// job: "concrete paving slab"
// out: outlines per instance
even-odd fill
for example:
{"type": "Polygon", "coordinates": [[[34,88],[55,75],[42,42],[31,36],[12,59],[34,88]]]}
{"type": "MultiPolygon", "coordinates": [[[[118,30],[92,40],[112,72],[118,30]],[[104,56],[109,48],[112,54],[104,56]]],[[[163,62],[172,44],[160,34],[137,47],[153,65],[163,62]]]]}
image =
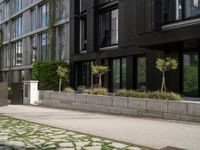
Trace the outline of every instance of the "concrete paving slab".
{"type": "Polygon", "coordinates": [[[80,132],[97,136],[104,137],[128,143],[150,147],[160,149],[169,146],[192,150],[200,150],[200,124],[179,122],[175,122],[163,120],[148,119],[140,118],[129,117],[110,115],[105,114],[91,113],[69,110],[63,110],[30,106],[13,106],[11,105],[7,107],[0,107],[0,113],[13,117],[14,117],[48,125],[66,129],[80,132]]]}

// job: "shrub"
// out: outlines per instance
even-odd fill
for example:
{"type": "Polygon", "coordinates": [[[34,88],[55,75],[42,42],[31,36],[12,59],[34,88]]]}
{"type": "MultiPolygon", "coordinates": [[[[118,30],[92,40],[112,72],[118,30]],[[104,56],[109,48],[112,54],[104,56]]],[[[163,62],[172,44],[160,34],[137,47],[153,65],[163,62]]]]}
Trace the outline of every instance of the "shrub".
{"type": "Polygon", "coordinates": [[[167,71],[176,70],[178,68],[178,64],[177,59],[172,58],[168,57],[169,58],[161,59],[163,58],[158,58],[156,61],[156,68],[161,72],[163,77],[162,78],[161,92],[165,91],[165,92],[167,91],[166,84],[166,77],[165,75],[167,71]]]}
{"type": "Polygon", "coordinates": [[[78,92],[80,93],[84,93],[85,89],[86,91],[86,86],[82,85],[80,86],[78,86],[78,92]]]}
{"type": "Polygon", "coordinates": [[[8,86],[7,91],[8,89],[8,99],[11,99],[12,94],[12,90],[11,86],[8,86]]]}
{"type": "Polygon", "coordinates": [[[103,66],[99,65],[101,66],[95,65],[97,66],[92,65],[92,75],[97,76],[99,80],[99,85],[98,85],[100,89],[102,86],[102,76],[106,73],[110,71],[108,66],[103,66]]]}
{"type": "MultiPolygon", "coordinates": [[[[37,62],[33,63],[32,75],[34,80],[38,80],[39,82],[39,89],[42,90],[56,90],[57,92],[59,85],[59,80],[60,78],[58,74],[57,73],[58,66],[64,67],[65,68],[69,68],[69,67],[68,63],[61,61],[54,61],[52,62],[37,62]]],[[[63,86],[69,82],[69,81],[68,77],[67,77],[63,79],[63,86]]]]}
{"type": "Polygon", "coordinates": [[[84,92],[84,93],[96,95],[108,95],[108,90],[105,88],[92,88],[90,89],[86,89],[84,92]]]}
{"type": "Polygon", "coordinates": [[[60,92],[61,92],[62,86],[62,82],[64,78],[69,77],[69,72],[70,74],[69,68],[60,66],[58,66],[57,73],[58,76],[60,77],[59,82],[59,89],[58,87],[59,91],[60,92]]]}
{"type": "Polygon", "coordinates": [[[169,100],[180,101],[181,99],[180,95],[172,92],[161,92],[157,91],[153,92],[142,92],[131,90],[120,90],[116,91],[115,95],[118,96],[128,97],[141,98],[157,99],[164,100],[169,100]]]}
{"type": "Polygon", "coordinates": [[[69,93],[75,93],[75,92],[72,88],[68,87],[64,89],[64,92],[69,93]]]}

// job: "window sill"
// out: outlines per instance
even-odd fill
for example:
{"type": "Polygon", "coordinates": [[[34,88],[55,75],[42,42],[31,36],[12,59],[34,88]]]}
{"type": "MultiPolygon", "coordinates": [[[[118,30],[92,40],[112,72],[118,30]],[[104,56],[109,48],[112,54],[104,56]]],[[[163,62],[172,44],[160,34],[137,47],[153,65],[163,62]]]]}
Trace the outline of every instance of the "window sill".
{"type": "Polygon", "coordinates": [[[173,23],[164,25],[162,26],[162,30],[167,30],[179,28],[188,26],[198,24],[200,23],[200,18],[196,18],[194,19],[186,20],[173,23]]]}
{"type": "Polygon", "coordinates": [[[84,50],[80,51],[80,54],[86,54],[87,52],[87,50],[84,50]]]}
{"type": "Polygon", "coordinates": [[[100,51],[107,50],[111,50],[119,48],[118,47],[118,45],[111,45],[113,46],[109,46],[100,48],[100,51]]]}

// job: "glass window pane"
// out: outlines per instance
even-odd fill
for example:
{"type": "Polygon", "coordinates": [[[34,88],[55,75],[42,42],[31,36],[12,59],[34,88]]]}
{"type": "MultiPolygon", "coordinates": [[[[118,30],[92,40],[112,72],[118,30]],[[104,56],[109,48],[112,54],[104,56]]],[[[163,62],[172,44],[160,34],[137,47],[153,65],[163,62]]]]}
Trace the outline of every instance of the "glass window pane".
{"type": "Polygon", "coordinates": [[[111,18],[112,16],[111,21],[111,44],[114,45],[112,44],[117,44],[118,42],[118,9],[113,11],[112,12],[111,18]]]}
{"type": "Polygon", "coordinates": [[[41,27],[44,27],[48,25],[48,18],[49,16],[48,15],[49,11],[48,4],[44,4],[46,5],[41,6],[40,10],[41,8],[41,16],[39,17],[41,17],[40,21],[41,23],[41,27]]]}
{"type": "Polygon", "coordinates": [[[78,86],[85,85],[83,86],[90,87],[91,85],[91,81],[92,77],[91,72],[91,63],[93,62],[81,62],[79,67],[79,64],[77,67],[77,71],[78,75],[77,73],[78,82],[78,86]]]}
{"type": "Polygon", "coordinates": [[[163,0],[163,22],[165,23],[172,22],[189,18],[200,16],[200,0],[163,0]]]}
{"type": "Polygon", "coordinates": [[[144,90],[146,90],[146,58],[144,57],[139,57],[137,60],[137,89],[144,90]]]}
{"type": "Polygon", "coordinates": [[[36,42],[36,38],[34,35],[32,38],[31,36],[31,41],[32,55],[32,62],[35,62],[37,59],[37,51],[36,42]]]}
{"type": "Polygon", "coordinates": [[[82,12],[86,10],[87,2],[86,4],[87,0],[80,0],[80,12],[82,12]]]}
{"type": "Polygon", "coordinates": [[[35,9],[31,10],[31,31],[35,30],[36,28],[36,26],[35,21],[36,23],[35,18],[36,20],[35,10],[33,10],[35,9]]]}
{"type": "Polygon", "coordinates": [[[105,13],[100,16],[100,43],[101,45],[99,46],[104,47],[114,45],[118,43],[118,9],[114,10],[111,10],[113,11],[107,12],[105,13]]]}
{"type": "Polygon", "coordinates": [[[80,23],[80,49],[81,51],[85,51],[87,48],[87,18],[84,16],[85,17],[81,18],[80,23]]]}
{"type": "Polygon", "coordinates": [[[186,18],[193,17],[200,15],[200,0],[185,0],[185,11],[184,9],[185,13],[185,16],[186,18]]]}
{"type": "Polygon", "coordinates": [[[40,51],[41,49],[40,56],[41,54],[40,58],[42,62],[43,61],[46,60],[47,50],[47,34],[45,33],[43,33],[40,38],[41,38],[41,46],[40,51]]]}
{"type": "Polygon", "coordinates": [[[65,36],[64,32],[65,34],[64,30],[64,26],[60,26],[58,29],[59,35],[59,60],[63,60],[64,58],[64,49],[65,40],[65,36]]]}
{"type": "Polygon", "coordinates": [[[115,0],[99,0],[100,2],[100,4],[105,4],[113,1],[115,0]]]}
{"type": "Polygon", "coordinates": [[[115,59],[117,60],[113,60],[113,67],[112,65],[113,69],[112,67],[113,71],[112,73],[113,75],[113,90],[120,89],[120,59],[115,59]]]}
{"type": "Polygon", "coordinates": [[[125,90],[127,83],[127,62],[126,58],[123,58],[122,61],[122,88],[124,88],[125,90]]]}
{"type": "Polygon", "coordinates": [[[198,56],[197,52],[187,52],[189,53],[184,53],[183,60],[183,81],[184,79],[183,84],[184,82],[183,90],[186,95],[193,96],[197,96],[198,94],[198,56]]]}

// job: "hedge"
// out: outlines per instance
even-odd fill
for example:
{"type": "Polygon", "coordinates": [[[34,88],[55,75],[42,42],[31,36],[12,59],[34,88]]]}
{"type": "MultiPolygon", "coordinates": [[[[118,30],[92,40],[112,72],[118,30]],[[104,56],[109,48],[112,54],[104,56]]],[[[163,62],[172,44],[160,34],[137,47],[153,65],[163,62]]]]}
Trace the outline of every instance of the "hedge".
{"type": "Polygon", "coordinates": [[[127,97],[140,98],[155,99],[166,100],[181,101],[181,96],[178,94],[171,92],[162,92],[158,91],[150,92],[142,92],[131,90],[125,90],[121,89],[123,90],[119,90],[115,92],[115,95],[118,96],[127,97]]]}
{"type": "MultiPolygon", "coordinates": [[[[56,90],[57,92],[59,85],[59,76],[58,76],[56,71],[57,71],[58,66],[67,67],[69,70],[69,64],[65,62],[61,61],[53,61],[51,62],[48,61],[44,62],[37,62],[33,63],[32,74],[33,80],[38,80],[39,82],[39,89],[42,90],[56,90]]],[[[65,77],[67,78],[63,79],[63,83],[62,87],[68,83],[69,81],[69,77],[65,77]]]]}
{"type": "Polygon", "coordinates": [[[84,91],[83,92],[83,93],[97,95],[108,95],[108,90],[105,88],[101,88],[97,87],[99,88],[93,88],[87,89],[84,91]]]}

